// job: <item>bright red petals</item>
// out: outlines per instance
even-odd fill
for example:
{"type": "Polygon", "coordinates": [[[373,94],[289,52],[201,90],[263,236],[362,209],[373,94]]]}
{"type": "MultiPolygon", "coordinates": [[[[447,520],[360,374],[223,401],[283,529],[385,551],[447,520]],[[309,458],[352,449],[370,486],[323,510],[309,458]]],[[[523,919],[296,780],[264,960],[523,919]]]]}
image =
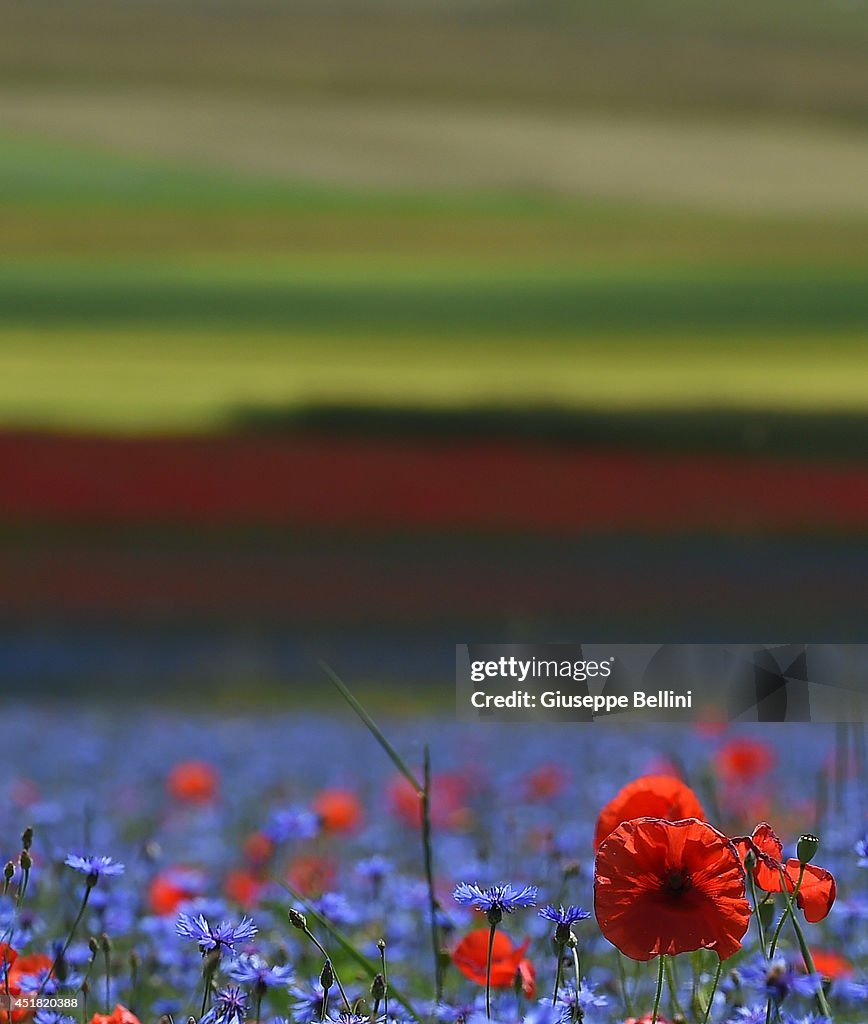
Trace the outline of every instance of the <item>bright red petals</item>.
{"type": "Polygon", "coordinates": [[[748,927],[751,910],[745,895],[745,875],[734,846],[727,838],[707,823],[694,819],[672,822],[653,817],[622,822],[600,847],[596,858],[594,895],[596,918],[604,936],[627,956],[641,962],[662,954],[673,955],[702,948],[713,949],[723,961],[737,952],[748,927]]]}
{"type": "Polygon", "coordinates": [[[678,778],[665,775],[649,775],[638,778],[626,786],[603,808],[596,825],[594,843],[596,851],[607,836],[623,822],[636,818],[651,817],[673,821],[695,818],[703,822],[706,818],[703,808],[693,790],[678,778]]]}

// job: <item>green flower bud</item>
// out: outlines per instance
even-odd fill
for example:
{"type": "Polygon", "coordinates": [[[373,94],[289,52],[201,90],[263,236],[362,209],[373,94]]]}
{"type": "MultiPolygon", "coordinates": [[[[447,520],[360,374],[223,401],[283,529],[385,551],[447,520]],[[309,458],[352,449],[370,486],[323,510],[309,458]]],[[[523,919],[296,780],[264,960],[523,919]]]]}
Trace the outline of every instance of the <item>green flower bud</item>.
{"type": "Polygon", "coordinates": [[[801,836],[797,845],[797,856],[801,865],[806,865],[812,861],[819,847],[819,839],[815,836],[811,834],[806,834],[801,836]]]}
{"type": "Polygon", "coordinates": [[[288,918],[291,925],[296,928],[303,931],[308,931],[306,917],[300,912],[294,908],[290,908],[288,911],[288,918]]]}
{"type": "Polygon", "coordinates": [[[335,982],[335,975],[330,960],[326,960],[320,975],[320,984],[324,992],[328,992],[333,986],[335,982]]]}

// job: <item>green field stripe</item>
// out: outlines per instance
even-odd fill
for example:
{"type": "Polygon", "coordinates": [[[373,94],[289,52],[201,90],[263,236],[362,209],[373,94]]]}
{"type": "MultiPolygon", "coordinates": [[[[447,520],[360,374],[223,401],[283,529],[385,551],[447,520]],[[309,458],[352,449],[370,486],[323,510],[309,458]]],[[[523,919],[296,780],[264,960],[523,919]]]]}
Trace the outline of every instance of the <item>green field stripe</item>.
{"type": "Polygon", "coordinates": [[[0,330],[0,427],[130,432],[215,431],[267,425],[314,407],[530,410],[542,408],[602,413],[749,410],[787,413],[864,412],[868,409],[868,332],[804,333],[792,336],[742,332],[712,335],[702,332],[654,336],[598,334],[556,338],[533,333],[512,336],[434,335],[422,331],[373,337],[356,334],[169,329],[140,327],[133,329],[0,330]]]}
{"type": "Polygon", "coordinates": [[[529,280],[511,277],[504,280],[389,280],[353,281],[176,279],[150,276],[119,279],[111,275],[83,275],[75,280],[54,279],[49,272],[42,278],[11,274],[0,277],[0,321],[8,326],[172,326],[271,327],[316,332],[403,333],[417,331],[432,333],[566,334],[633,331],[643,333],[744,330],[761,330],[773,333],[812,330],[838,331],[868,328],[868,288],[862,275],[731,277],[719,279],[671,279],[529,280]]]}

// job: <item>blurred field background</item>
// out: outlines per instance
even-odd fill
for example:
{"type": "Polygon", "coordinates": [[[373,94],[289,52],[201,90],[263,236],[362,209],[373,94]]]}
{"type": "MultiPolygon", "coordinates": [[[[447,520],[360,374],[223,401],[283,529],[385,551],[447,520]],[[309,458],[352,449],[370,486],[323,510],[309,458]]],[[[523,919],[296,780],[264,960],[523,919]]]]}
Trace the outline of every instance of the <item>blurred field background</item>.
{"type": "Polygon", "coordinates": [[[316,654],[333,655],[349,672],[421,683],[450,673],[451,642],[488,639],[859,639],[865,626],[868,501],[868,10],[862,0],[519,2],[515,0],[379,0],[0,3],[0,680],[7,687],[208,679],[217,687],[302,679],[316,654]]]}

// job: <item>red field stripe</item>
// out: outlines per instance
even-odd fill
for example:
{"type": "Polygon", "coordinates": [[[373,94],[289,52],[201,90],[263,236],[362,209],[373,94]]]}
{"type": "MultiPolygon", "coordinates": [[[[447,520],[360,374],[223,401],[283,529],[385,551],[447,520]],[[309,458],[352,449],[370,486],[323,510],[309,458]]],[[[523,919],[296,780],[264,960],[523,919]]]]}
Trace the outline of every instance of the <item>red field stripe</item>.
{"type": "Polygon", "coordinates": [[[501,441],[402,441],[239,437],[132,439],[0,434],[0,518],[5,523],[92,524],[264,525],[382,530],[389,528],[518,531],[542,533],[624,530],[673,532],[700,529],[735,531],[862,529],[868,524],[868,465],[721,456],[675,455],[577,449],[501,441]]]}

